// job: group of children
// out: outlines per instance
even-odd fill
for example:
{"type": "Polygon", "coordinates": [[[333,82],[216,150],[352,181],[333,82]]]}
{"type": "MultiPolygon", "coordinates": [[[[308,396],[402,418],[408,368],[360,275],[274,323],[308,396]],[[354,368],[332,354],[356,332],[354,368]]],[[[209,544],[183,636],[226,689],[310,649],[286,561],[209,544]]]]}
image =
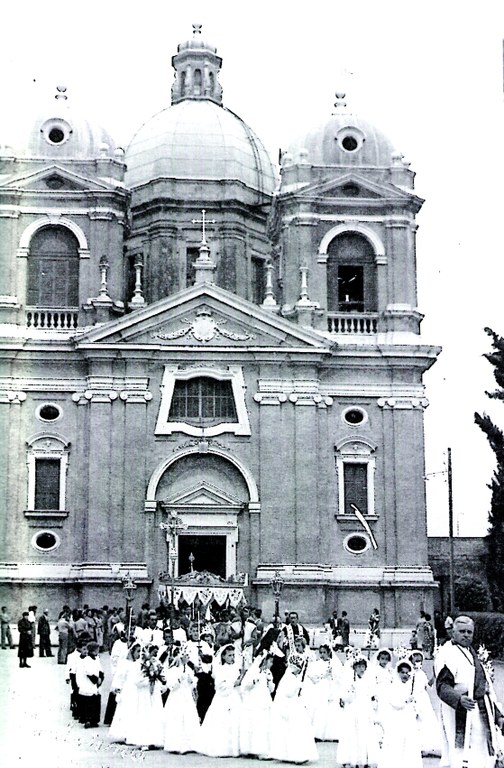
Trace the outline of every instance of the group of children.
{"type": "MultiPolygon", "coordinates": [[[[419,651],[379,649],[371,660],[352,648],[343,663],[329,645],[322,645],[317,652],[309,649],[303,636],[294,637],[293,643],[276,641],[249,660],[237,644],[229,643],[214,651],[211,638],[192,625],[188,640],[180,645],[143,643],[137,639],[127,644],[125,635],[115,643],[111,654],[112,678],[104,723],[110,725],[110,740],[146,749],[157,748],[176,753],[196,752],[215,757],[246,755],[301,764],[318,758],[316,741],[336,741],[336,765],[345,768],[364,766],[383,768],[422,768],[422,753],[437,754],[440,740],[439,727],[428,694],[429,682],[422,668],[423,654],[419,651]],[[281,660],[284,669],[280,677],[272,674],[272,666],[281,660]]],[[[99,688],[103,679],[96,643],[90,643],[69,656],[67,677],[72,685],[71,706],[74,716],[90,728],[98,724],[100,713],[99,688]]]]}

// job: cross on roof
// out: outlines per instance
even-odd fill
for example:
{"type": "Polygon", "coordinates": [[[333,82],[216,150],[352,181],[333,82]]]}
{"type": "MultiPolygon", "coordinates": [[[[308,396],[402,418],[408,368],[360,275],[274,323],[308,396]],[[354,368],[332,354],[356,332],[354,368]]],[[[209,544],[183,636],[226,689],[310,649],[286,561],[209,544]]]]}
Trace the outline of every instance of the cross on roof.
{"type": "Polygon", "coordinates": [[[206,244],[206,224],[214,224],[217,222],[213,219],[206,219],[206,210],[202,208],[202,218],[198,220],[199,219],[193,219],[192,222],[194,224],[202,224],[202,244],[206,244]]]}

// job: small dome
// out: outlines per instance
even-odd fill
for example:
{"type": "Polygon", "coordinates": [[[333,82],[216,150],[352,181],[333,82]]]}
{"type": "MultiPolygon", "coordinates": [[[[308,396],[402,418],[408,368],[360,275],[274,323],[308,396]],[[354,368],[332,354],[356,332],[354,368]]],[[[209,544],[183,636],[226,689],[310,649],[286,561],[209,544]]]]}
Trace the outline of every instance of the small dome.
{"type": "Polygon", "coordinates": [[[242,119],[229,110],[209,100],[192,100],[188,99],[175,104],[156,114],[138,130],[126,151],[126,185],[132,188],[159,178],[194,180],[237,181],[251,189],[270,196],[276,187],[275,171],[268,154],[261,141],[242,119]]]}
{"type": "Polygon", "coordinates": [[[65,86],[58,86],[55,98],[45,103],[35,110],[36,118],[30,104],[30,116],[26,114],[28,107],[23,114],[17,113],[16,124],[11,127],[11,136],[7,141],[12,148],[17,158],[49,158],[56,161],[73,159],[84,160],[102,157],[114,157],[116,148],[112,137],[102,128],[81,115],[70,105],[65,86]]]}
{"type": "Polygon", "coordinates": [[[335,166],[385,168],[392,166],[395,148],[388,138],[369,122],[348,110],[343,93],[336,95],[335,111],[331,117],[312,130],[300,137],[289,146],[288,153],[294,158],[294,162],[307,162],[315,166],[335,166]]]}
{"type": "Polygon", "coordinates": [[[217,48],[206,42],[201,36],[201,31],[202,25],[198,24],[193,24],[193,37],[182,43],[177,46],[177,51],[181,52],[188,49],[203,49],[217,54],[217,48]]]}

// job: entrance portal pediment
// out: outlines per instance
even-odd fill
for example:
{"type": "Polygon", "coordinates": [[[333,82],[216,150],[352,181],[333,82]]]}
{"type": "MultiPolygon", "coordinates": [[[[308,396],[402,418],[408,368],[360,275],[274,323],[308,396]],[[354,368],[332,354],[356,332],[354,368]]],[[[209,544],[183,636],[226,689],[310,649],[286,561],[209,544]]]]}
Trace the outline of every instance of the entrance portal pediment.
{"type": "Polygon", "coordinates": [[[161,502],[162,507],[168,510],[184,508],[188,511],[198,508],[216,508],[216,512],[224,509],[235,508],[239,509],[244,505],[239,499],[223,492],[218,488],[207,482],[203,481],[197,485],[185,490],[170,498],[163,499],[161,502]]]}

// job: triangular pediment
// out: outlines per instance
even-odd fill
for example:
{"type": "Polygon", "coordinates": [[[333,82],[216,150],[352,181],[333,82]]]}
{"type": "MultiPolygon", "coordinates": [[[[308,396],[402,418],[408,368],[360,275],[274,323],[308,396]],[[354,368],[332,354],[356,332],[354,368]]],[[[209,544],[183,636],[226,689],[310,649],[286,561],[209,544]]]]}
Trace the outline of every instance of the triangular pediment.
{"type": "Polygon", "coordinates": [[[204,481],[194,486],[185,489],[170,497],[163,499],[161,503],[167,506],[181,506],[193,508],[198,507],[206,507],[210,506],[217,507],[239,507],[243,504],[241,500],[223,492],[222,490],[207,482],[204,481]]]}
{"type": "Polygon", "coordinates": [[[299,194],[303,197],[334,198],[349,200],[377,200],[382,199],[388,202],[395,199],[402,202],[416,196],[411,192],[407,191],[392,184],[373,181],[356,172],[350,172],[336,178],[332,178],[306,186],[299,194]]]}
{"type": "Polygon", "coordinates": [[[112,186],[100,180],[92,179],[64,168],[55,163],[42,169],[26,174],[10,177],[4,180],[0,186],[4,188],[14,187],[28,191],[50,191],[54,192],[77,191],[87,192],[92,191],[109,191],[112,186]]]}
{"type": "Polygon", "coordinates": [[[313,330],[302,327],[212,284],[204,283],[192,287],[135,311],[119,319],[91,329],[76,337],[77,348],[87,348],[91,345],[135,349],[183,348],[204,349],[243,348],[252,349],[283,348],[287,350],[320,351],[329,351],[331,345],[325,337],[313,330]]]}

